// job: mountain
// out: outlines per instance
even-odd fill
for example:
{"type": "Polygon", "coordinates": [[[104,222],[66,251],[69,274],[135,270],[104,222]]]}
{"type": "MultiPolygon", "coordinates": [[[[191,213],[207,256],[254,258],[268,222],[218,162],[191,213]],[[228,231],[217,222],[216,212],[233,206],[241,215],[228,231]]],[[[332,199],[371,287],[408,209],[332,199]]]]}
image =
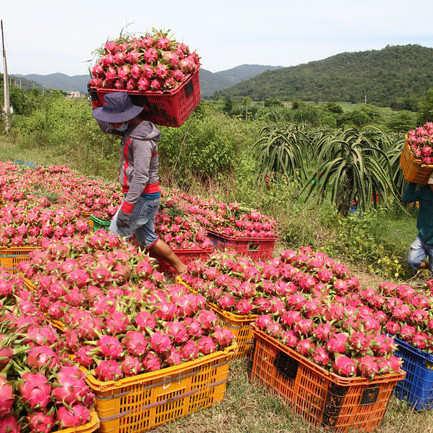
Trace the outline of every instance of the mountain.
{"type": "Polygon", "coordinates": [[[202,97],[208,97],[213,96],[215,92],[231,87],[245,80],[247,80],[266,71],[282,68],[281,66],[249,65],[244,64],[231,69],[214,73],[200,68],[200,86],[202,97]]]}
{"type": "Polygon", "coordinates": [[[87,92],[87,84],[89,80],[89,75],[81,75],[69,76],[65,74],[61,73],[53,73],[55,74],[42,75],[36,74],[18,75],[14,75],[14,77],[22,77],[28,80],[34,81],[38,83],[44,87],[44,88],[57,89],[67,92],[72,91],[76,91],[87,92]]]}
{"type": "MultiPolygon", "coordinates": [[[[37,88],[41,90],[42,90],[44,86],[33,80],[26,79],[21,76],[10,76],[10,78],[11,86],[21,88],[19,89],[25,90],[29,90],[33,88],[37,88]]],[[[0,78],[2,84],[3,83],[3,74],[0,74],[1,76],[0,78]]],[[[2,85],[1,83],[1,88],[3,88],[3,84],[2,85]]]]}
{"type": "Polygon", "coordinates": [[[299,99],[310,101],[333,101],[364,102],[366,98],[369,103],[386,106],[405,99],[418,99],[425,96],[426,91],[433,87],[433,49],[415,45],[388,46],[383,49],[349,53],[345,52],[319,61],[315,61],[297,66],[281,68],[264,72],[250,79],[218,92],[218,96],[225,97],[240,98],[248,96],[255,100],[262,100],[271,97],[289,101],[299,99]]]}
{"type": "MultiPolygon", "coordinates": [[[[240,82],[251,78],[265,71],[281,68],[277,66],[249,65],[242,65],[231,69],[214,73],[201,68],[200,71],[200,83],[201,93],[203,97],[212,96],[215,92],[232,86],[240,82]]],[[[89,75],[81,75],[71,76],[61,73],[55,73],[47,75],[30,74],[26,75],[13,75],[17,78],[23,78],[27,80],[36,82],[45,88],[58,89],[66,92],[75,91],[87,92],[87,84],[89,80],[89,75]]]]}

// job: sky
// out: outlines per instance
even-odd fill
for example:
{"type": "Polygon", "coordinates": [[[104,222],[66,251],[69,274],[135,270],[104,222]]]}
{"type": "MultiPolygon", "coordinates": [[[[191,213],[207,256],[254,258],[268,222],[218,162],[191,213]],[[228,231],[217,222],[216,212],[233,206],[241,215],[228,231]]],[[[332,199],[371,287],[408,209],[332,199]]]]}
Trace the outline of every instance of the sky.
{"type": "MultiPolygon", "coordinates": [[[[60,72],[71,76],[89,74],[89,68],[97,61],[93,53],[108,40],[117,38],[121,32],[140,35],[155,29],[166,31],[179,42],[184,42],[201,57],[202,68],[215,73],[245,64],[271,65],[288,67],[323,59],[340,53],[382,49],[389,45],[419,44],[433,49],[432,0],[206,0],[106,0],[102,1],[22,0],[0,0],[0,18],[3,23],[8,74],[48,74],[60,72]]],[[[1,62],[0,71],[5,72],[1,62]]]]}

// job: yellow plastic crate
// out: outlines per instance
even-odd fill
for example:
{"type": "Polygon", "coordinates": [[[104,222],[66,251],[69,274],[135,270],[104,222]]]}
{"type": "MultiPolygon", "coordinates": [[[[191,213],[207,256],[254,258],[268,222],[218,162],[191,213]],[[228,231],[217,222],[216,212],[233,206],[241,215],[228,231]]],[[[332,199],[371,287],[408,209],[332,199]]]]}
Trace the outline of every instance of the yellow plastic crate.
{"type": "Polygon", "coordinates": [[[95,410],[92,410],[90,416],[91,414],[91,418],[89,422],[81,426],[68,428],[66,429],[58,430],[57,433],[91,433],[99,429],[100,425],[99,417],[98,416],[95,410]]]}
{"type": "MultiPolygon", "coordinates": [[[[214,304],[209,302],[208,301],[207,307],[213,310],[217,315],[221,325],[225,328],[231,330],[235,337],[235,340],[238,346],[238,351],[234,358],[237,359],[251,356],[254,343],[254,336],[250,324],[254,322],[259,315],[251,315],[247,316],[243,315],[237,315],[223,310],[214,304]]],[[[176,278],[177,283],[185,286],[191,293],[198,294],[198,293],[181,279],[178,275],[176,278]]]]}
{"type": "Polygon", "coordinates": [[[188,415],[196,411],[207,408],[220,401],[224,398],[228,377],[229,363],[236,351],[236,343],[222,351],[219,351],[201,358],[154,372],[146,373],[116,381],[103,382],[88,374],[86,380],[92,391],[96,396],[96,408],[100,421],[100,433],[132,433],[146,431],[188,415]]]}
{"type": "Polygon", "coordinates": [[[29,253],[38,247],[10,247],[8,248],[0,248],[0,266],[7,268],[9,272],[14,273],[18,273],[18,264],[22,261],[30,261],[29,253]]]}
{"type": "Polygon", "coordinates": [[[406,139],[402,154],[400,158],[400,164],[402,168],[405,180],[408,182],[422,184],[427,184],[430,177],[433,171],[433,165],[427,165],[422,163],[422,160],[416,159],[411,151],[410,147],[406,139]]]}

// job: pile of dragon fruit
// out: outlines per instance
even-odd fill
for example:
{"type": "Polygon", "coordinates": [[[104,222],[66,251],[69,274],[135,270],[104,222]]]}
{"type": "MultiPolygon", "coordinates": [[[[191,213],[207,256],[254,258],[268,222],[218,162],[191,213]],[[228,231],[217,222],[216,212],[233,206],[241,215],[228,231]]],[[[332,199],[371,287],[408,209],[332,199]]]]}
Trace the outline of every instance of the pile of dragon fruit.
{"type": "Polygon", "coordinates": [[[416,159],[420,159],[424,164],[431,165],[433,164],[433,122],[428,122],[421,126],[408,132],[406,138],[407,142],[409,145],[413,154],[416,159]]]}
{"type": "Polygon", "coordinates": [[[47,320],[37,307],[37,301],[33,294],[26,290],[23,278],[0,269],[0,296],[1,300],[0,325],[0,431],[14,433],[38,432],[43,433],[77,427],[90,421],[95,396],[84,380],[84,374],[79,370],[78,365],[72,363],[66,351],[63,338],[47,320]]]}
{"type": "Polygon", "coordinates": [[[152,34],[147,32],[144,36],[128,36],[107,42],[99,52],[100,56],[91,71],[92,77],[89,84],[94,88],[101,88],[134,91],[157,91],[172,90],[182,83],[200,67],[200,57],[184,43],[176,41],[173,37],[166,32],[153,30],[152,34]]]}
{"type": "Polygon", "coordinates": [[[217,325],[217,317],[214,312],[206,310],[205,297],[188,293],[184,286],[168,283],[161,273],[157,272],[149,256],[140,254],[132,245],[115,236],[101,230],[88,236],[71,239],[66,246],[58,241],[46,242],[42,249],[31,253],[29,262],[20,264],[23,274],[35,284],[34,292],[39,308],[52,319],[62,321],[66,347],[74,356],[75,361],[89,369],[100,380],[114,380],[179,364],[207,355],[231,345],[234,338],[232,332],[217,325]]]}
{"type": "Polygon", "coordinates": [[[174,189],[164,191],[165,199],[168,206],[175,206],[187,214],[191,220],[196,222],[206,229],[218,234],[220,234],[234,238],[277,238],[275,220],[255,210],[241,206],[238,202],[234,202],[226,204],[213,198],[202,198],[184,193],[174,189]]]}
{"type": "Polygon", "coordinates": [[[222,310],[239,315],[257,315],[255,324],[258,328],[322,367],[339,375],[348,377],[359,376],[372,379],[376,376],[401,371],[401,360],[393,354],[396,347],[392,337],[387,335],[386,331],[390,318],[386,311],[374,309],[364,301],[359,281],[351,275],[347,268],[324,254],[306,247],[298,251],[285,251],[278,257],[266,262],[255,262],[248,258],[238,257],[231,253],[214,253],[206,263],[196,261],[188,264],[188,273],[182,276],[183,281],[196,292],[206,297],[207,301],[222,310]]]}
{"type": "Polygon", "coordinates": [[[180,249],[185,250],[192,249],[213,250],[213,246],[208,236],[205,228],[191,218],[189,213],[177,207],[175,201],[170,199],[168,201],[165,194],[161,200],[159,209],[156,216],[155,221],[156,232],[161,238],[165,242],[174,250],[180,249]]]}
{"type": "Polygon", "coordinates": [[[110,220],[114,215],[123,197],[120,187],[116,184],[106,183],[99,179],[93,179],[80,174],[64,165],[52,165],[48,167],[40,166],[31,167],[27,166],[18,166],[9,162],[0,162],[0,201],[4,203],[2,207],[15,206],[26,209],[34,206],[68,208],[80,211],[82,215],[94,215],[101,220],[110,220]]]}

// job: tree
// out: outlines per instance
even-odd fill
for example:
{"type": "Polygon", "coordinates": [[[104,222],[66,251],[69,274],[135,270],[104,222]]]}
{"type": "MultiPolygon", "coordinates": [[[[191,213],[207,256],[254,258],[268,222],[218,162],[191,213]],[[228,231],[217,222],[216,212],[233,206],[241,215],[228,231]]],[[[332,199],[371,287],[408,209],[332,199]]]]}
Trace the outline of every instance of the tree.
{"type": "Polygon", "coordinates": [[[390,193],[395,196],[389,161],[378,140],[381,135],[376,132],[372,134],[363,132],[358,129],[350,129],[342,132],[331,133],[326,139],[321,141],[320,151],[318,156],[319,164],[317,181],[313,183],[311,178],[303,191],[307,191],[306,199],[311,196],[316,196],[321,203],[327,197],[336,206],[340,214],[347,215],[351,203],[355,200],[362,211],[377,203],[371,199],[378,195],[381,201],[386,202],[390,193]]]}
{"type": "Polygon", "coordinates": [[[419,103],[419,109],[418,116],[417,120],[419,124],[424,124],[424,123],[433,121],[433,89],[429,89],[426,94],[425,98],[419,103]]]}

